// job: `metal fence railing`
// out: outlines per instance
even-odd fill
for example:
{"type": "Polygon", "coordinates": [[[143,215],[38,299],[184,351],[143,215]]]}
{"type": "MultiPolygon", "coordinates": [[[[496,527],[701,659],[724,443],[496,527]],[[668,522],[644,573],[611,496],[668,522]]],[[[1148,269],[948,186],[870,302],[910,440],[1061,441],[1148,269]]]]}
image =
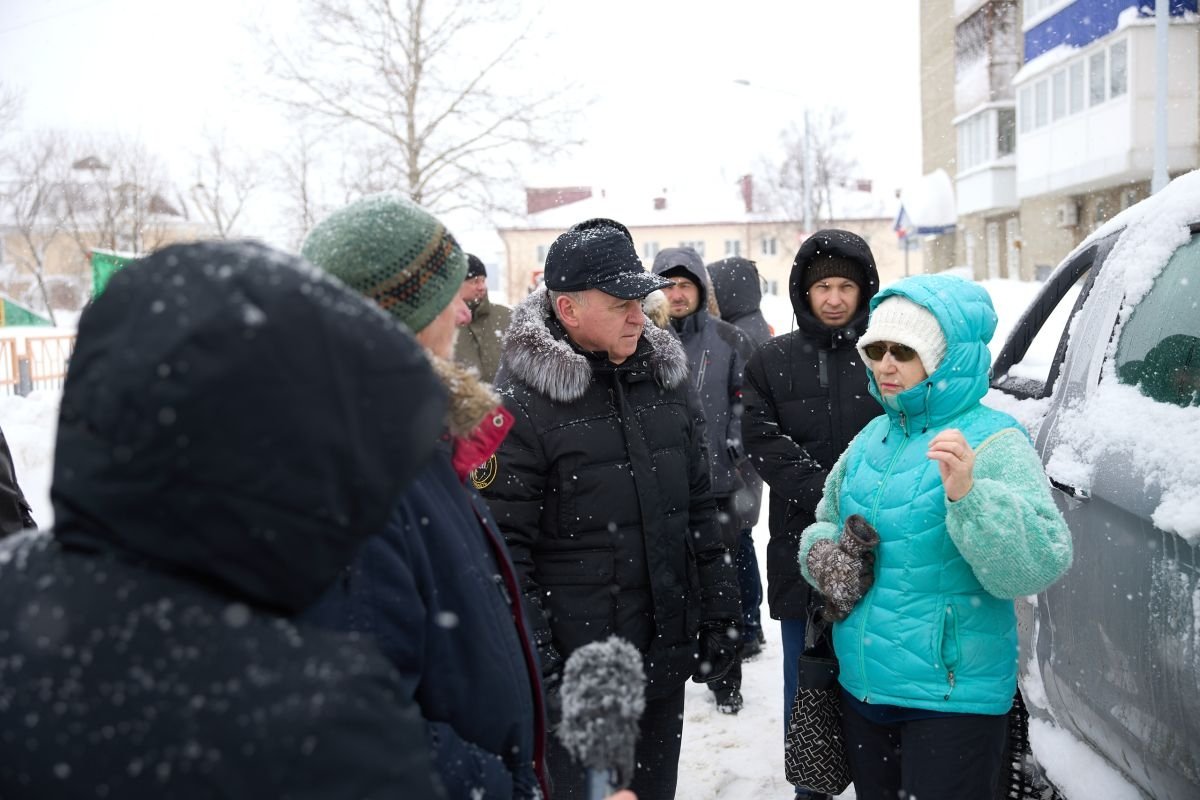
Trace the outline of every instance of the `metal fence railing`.
{"type": "Polygon", "coordinates": [[[20,376],[18,358],[17,341],[13,339],[0,339],[0,394],[10,395],[18,392],[20,384],[20,376]]]}
{"type": "Polygon", "coordinates": [[[0,393],[25,396],[35,389],[62,387],[65,379],[67,368],[75,343],[75,333],[67,334],[25,335],[22,341],[18,339],[0,339],[0,393]]]}

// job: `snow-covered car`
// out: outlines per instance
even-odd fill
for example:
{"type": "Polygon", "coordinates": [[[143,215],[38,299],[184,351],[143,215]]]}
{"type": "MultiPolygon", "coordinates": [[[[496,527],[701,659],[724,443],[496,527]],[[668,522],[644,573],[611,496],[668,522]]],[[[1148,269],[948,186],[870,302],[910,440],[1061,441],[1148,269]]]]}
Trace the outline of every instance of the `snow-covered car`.
{"type": "Polygon", "coordinates": [[[1067,797],[1149,797],[1158,800],[1194,800],[1200,796],[1200,171],[1181,176],[1160,192],[1123,212],[1090,236],[1059,265],[1009,336],[994,365],[991,402],[1016,414],[1030,429],[1074,541],[1074,564],[1059,582],[1021,607],[1021,690],[1030,714],[1029,734],[1043,774],[1067,797]],[[1065,733],[1099,753],[1098,771],[1080,767],[1092,754],[1080,759],[1045,757],[1063,751],[1049,741],[1065,733]],[[1097,794],[1078,789],[1090,780],[1097,794]]]}

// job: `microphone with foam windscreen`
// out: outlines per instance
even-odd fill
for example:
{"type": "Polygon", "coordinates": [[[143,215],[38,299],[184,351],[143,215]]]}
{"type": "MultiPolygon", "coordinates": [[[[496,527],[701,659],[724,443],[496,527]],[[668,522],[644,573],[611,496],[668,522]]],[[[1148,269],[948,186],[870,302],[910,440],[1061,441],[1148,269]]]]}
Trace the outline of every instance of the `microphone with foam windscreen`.
{"type": "Polygon", "coordinates": [[[562,721],[557,733],[560,741],[577,762],[586,768],[588,776],[588,800],[600,800],[618,789],[628,787],[633,778],[636,764],[635,752],[639,721],[645,707],[645,678],[641,655],[633,645],[620,637],[612,636],[606,640],[587,644],[572,653],[566,662],[561,687],[562,721]]]}

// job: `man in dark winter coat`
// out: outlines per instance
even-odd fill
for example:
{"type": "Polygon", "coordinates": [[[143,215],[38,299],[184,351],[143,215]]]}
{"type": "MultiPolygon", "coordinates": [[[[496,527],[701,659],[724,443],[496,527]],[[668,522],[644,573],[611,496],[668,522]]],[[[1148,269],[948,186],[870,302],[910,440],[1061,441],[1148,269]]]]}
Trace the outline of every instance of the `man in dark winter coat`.
{"type": "MultiPolygon", "coordinates": [[[[752,534],[760,515],[763,481],[754,468],[752,459],[745,459],[738,466],[745,486],[735,494],[734,502],[740,534],[736,554],[743,619],[741,632],[742,658],[748,660],[760,652],[766,641],[761,625],[760,606],[763,598],[762,579],[752,534]]],[[[762,284],[755,263],[747,259],[735,256],[709,264],[708,270],[723,320],[736,326],[749,337],[755,349],[774,335],[761,310],[762,284]]]]}
{"type": "Polygon", "coordinates": [[[0,545],[0,742],[0,796],[7,798],[282,798],[445,797],[433,774],[424,730],[390,665],[362,640],[294,624],[288,619],[313,602],[385,519],[399,492],[436,445],[431,426],[445,408],[444,394],[410,333],[292,256],[255,244],[212,243],[171,246],[117,273],[105,291],[83,314],[62,397],[51,494],[56,519],[53,532],[15,535],[0,545]]]}
{"type": "Polygon", "coordinates": [[[486,384],[451,360],[457,330],[469,316],[459,295],[468,261],[451,234],[433,216],[398,194],[368,197],[332,214],[307,234],[302,255],[375,302],[417,333],[451,398],[437,453],[404,493],[382,532],[369,541],[347,574],[308,616],[315,622],[372,636],[400,674],[407,696],[415,700],[427,724],[435,765],[451,797],[532,798],[547,792],[543,767],[545,727],[537,659],[519,599],[520,586],[497,526],[468,476],[485,462],[495,465],[493,453],[513,421],[486,384]]]}
{"type": "Polygon", "coordinates": [[[468,261],[467,275],[463,282],[460,296],[471,312],[471,320],[460,332],[454,353],[455,361],[465,367],[476,369],[484,381],[492,382],[499,367],[504,332],[511,321],[511,309],[501,304],[491,302],[488,295],[486,266],[474,254],[466,254],[468,261]]]}
{"type": "MultiPolygon", "coordinates": [[[[672,328],[679,336],[688,359],[691,383],[699,395],[708,433],[712,487],[724,544],[730,553],[737,554],[741,529],[739,514],[735,506],[735,495],[746,488],[739,468],[746,459],[741,434],[741,390],[745,365],[754,348],[749,339],[736,327],[710,315],[706,308],[709,296],[708,274],[701,258],[693,248],[667,248],[656,254],[651,272],[672,281],[663,291],[667,296],[672,328]]],[[[739,660],[722,680],[708,683],[721,713],[737,714],[744,705],[741,693],[741,666],[739,660]]],[[[742,645],[739,623],[739,652],[742,645]]]]}
{"type": "Polygon", "coordinates": [[[13,459],[4,434],[0,430],[0,538],[23,530],[37,527],[32,515],[32,510],[18,484],[13,459]]]}
{"type": "MultiPolygon", "coordinates": [[[[700,682],[720,678],[736,658],[729,632],[739,617],[736,577],[717,529],[702,414],[695,392],[689,388],[686,354],[672,333],[655,327],[642,313],[640,299],[668,282],[644,271],[627,229],[612,219],[582,222],[557,238],[546,257],[545,283],[515,309],[496,384],[517,421],[497,454],[496,477],[484,491],[517,564],[552,705],[566,657],[581,646],[617,634],[642,652],[647,679],[645,711],[641,718],[633,789],[641,800],[658,800],[675,796],[685,684],[690,675],[700,682]]],[[[585,797],[585,775],[562,747],[553,742],[549,761],[555,799],[585,797]]]]}
{"type": "Polygon", "coordinates": [[[880,413],[878,403],[868,394],[866,372],[854,344],[867,326],[868,301],[878,289],[878,273],[870,250],[864,239],[846,230],[822,230],[805,240],[795,257],[789,280],[789,291],[798,329],[768,341],[753,354],[745,372],[743,433],[754,467],[770,487],[769,542],[767,554],[768,602],[771,616],[781,621],[784,673],[785,727],[795,693],[797,660],[802,648],[810,598],[809,586],[800,573],[798,550],[802,531],[813,522],[829,469],[859,430],[880,413]]]}

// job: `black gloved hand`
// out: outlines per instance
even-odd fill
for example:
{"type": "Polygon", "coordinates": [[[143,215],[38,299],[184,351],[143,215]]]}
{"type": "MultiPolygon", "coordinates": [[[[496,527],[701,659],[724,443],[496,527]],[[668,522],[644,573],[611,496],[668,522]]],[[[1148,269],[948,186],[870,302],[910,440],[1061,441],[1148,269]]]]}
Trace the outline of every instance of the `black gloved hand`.
{"type": "Polygon", "coordinates": [[[561,695],[562,683],[562,671],[542,675],[542,685],[546,718],[548,725],[556,727],[562,718],[562,699],[561,695]]]}
{"type": "Polygon", "coordinates": [[[807,559],[807,566],[818,588],[827,599],[823,615],[831,621],[842,621],[849,615],[855,605],[873,585],[874,577],[875,549],[879,542],[878,532],[860,515],[850,515],[838,540],[820,540],[811,547],[807,559]]]}
{"type": "Polygon", "coordinates": [[[735,621],[718,622],[702,624],[699,632],[696,664],[692,678],[694,683],[709,683],[723,679],[736,662],[738,657],[737,652],[738,627],[735,621]]]}
{"type": "Polygon", "coordinates": [[[562,712],[561,689],[563,670],[566,662],[551,641],[537,647],[542,677],[542,685],[547,721],[554,726],[561,720],[562,712]]]}

